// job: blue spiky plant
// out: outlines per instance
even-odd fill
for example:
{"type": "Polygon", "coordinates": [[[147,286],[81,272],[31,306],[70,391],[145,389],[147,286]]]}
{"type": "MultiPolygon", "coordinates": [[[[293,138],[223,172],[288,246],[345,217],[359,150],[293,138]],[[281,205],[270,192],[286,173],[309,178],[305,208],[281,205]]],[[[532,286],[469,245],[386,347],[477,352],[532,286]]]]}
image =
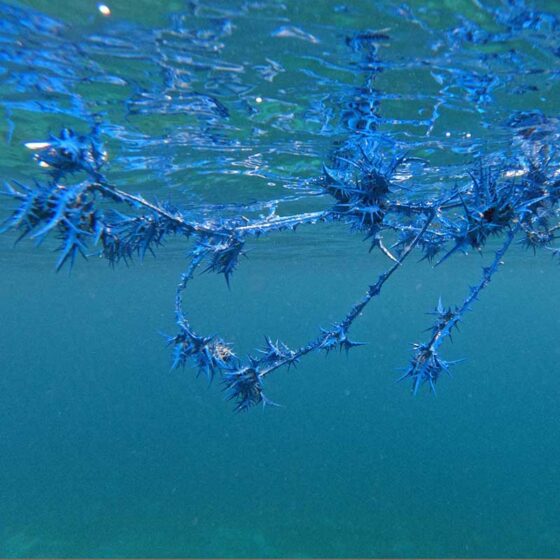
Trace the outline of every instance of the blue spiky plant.
{"type": "MultiPolygon", "coordinates": [[[[387,133],[380,130],[380,103],[375,81],[383,66],[379,58],[379,47],[390,39],[386,33],[368,31],[352,35],[346,41],[363,78],[363,85],[351,91],[341,113],[348,135],[328,156],[313,183],[331,202],[325,210],[281,216],[273,208],[268,215],[250,219],[241,214],[231,217],[198,219],[188,210],[134,195],[113,184],[102,171],[107,157],[98,125],[82,136],[68,128],[42,142],[27,143],[37,161],[49,174],[29,186],[16,181],[6,185],[4,194],[16,204],[0,231],[16,230],[20,239],[29,238],[40,244],[50,235],[60,242],[57,270],[73,266],[77,257],[99,254],[113,266],[155,253],[170,235],[189,240],[189,264],[179,280],[175,296],[176,333],[167,337],[174,369],[191,366],[209,381],[218,380],[237,411],[245,411],[257,405],[273,404],[264,391],[265,379],[276,370],[293,367],[311,352],[351,351],[364,343],[351,339],[353,323],[412,254],[437,267],[458,253],[479,252],[494,238],[501,243],[490,264],[482,269],[479,282],[467,289],[464,302],[448,307],[438,300],[428,341],[414,344],[412,356],[400,379],[409,381],[414,395],[424,386],[435,392],[437,383],[458,362],[446,360],[441,353],[442,345],[451,336],[502,265],[505,254],[517,242],[533,252],[548,249],[558,257],[560,250],[553,247],[560,229],[559,216],[560,184],[554,163],[554,147],[532,133],[538,125],[550,125],[549,118],[537,112],[517,113],[511,120],[512,142],[523,149],[497,163],[478,156],[472,163],[465,183],[430,193],[405,185],[398,177],[405,170],[409,175],[418,161],[387,133]],[[189,320],[182,297],[198,271],[221,274],[229,286],[249,240],[322,222],[340,222],[364,237],[370,251],[380,251],[388,260],[388,268],[368,285],[364,296],[336,323],[319,329],[315,338],[293,349],[269,335],[262,346],[243,358],[220,335],[198,333],[189,320]]],[[[495,40],[514,37],[524,16],[528,25],[541,25],[537,13],[521,14],[518,2],[494,12],[495,17],[508,25],[495,40]]],[[[476,110],[480,109],[493,83],[477,75],[458,73],[459,85],[467,90],[476,110]]],[[[468,34],[453,33],[453,44],[491,40],[472,29],[468,34]]]]}

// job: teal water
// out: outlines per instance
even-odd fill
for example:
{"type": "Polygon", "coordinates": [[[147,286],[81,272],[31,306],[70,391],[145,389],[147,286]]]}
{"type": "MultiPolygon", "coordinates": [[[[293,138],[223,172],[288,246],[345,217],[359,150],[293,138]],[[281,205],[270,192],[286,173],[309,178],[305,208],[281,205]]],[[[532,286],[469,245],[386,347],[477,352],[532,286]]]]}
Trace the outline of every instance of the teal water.
{"type": "MultiPolygon", "coordinates": [[[[560,555],[560,425],[558,421],[559,262],[543,251],[534,256],[517,245],[444,352],[451,359],[467,358],[438,387],[437,397],[426,392],[411,398],[408,387],[394,383],[410,354],[410,343],[424,339],[432,318],[426,315],[441,294],[446,302],[461,302],[493,252],[457,256],[438,268],[410,259],[360,317],[352,336],[368,344],[350,354],[312,354],[296,368],[271,376],[266,391],[281,405],[234,415],[221,390],[189,370],[170,370],[170,357],[160,333],[174,333],[173,296],[178,277],[185,268],[185,243],[172,239],[154,258],[112,268],[96,257],[56,274],[50,244],[36,249],[28,242],[13,248],[14,234],[0,236],[0,458],[0,555],[7,557],[217,557],[554,557],[560,555]]],[[[22,144],[68,124],[87,129],[84,113],[105,110],[112,179],[132,191],[193,204],[264,200],[285,195],[285,188],[319,172],[324,157],[344,132],[336,117],[337,97],[361,80],[344,68],[344,35],[353,29],[391,27],[396,38],[388,57],[413,56],[412,23],[401,22],[394,13],[365,2],[353,2],[345,13],[329,2],[319,7],[275,3],[222,5],[219,18],[229,9],[236,28],[218,51],[221,64],[240,65],[226,74],[180,62],[200,91],[213,91],[232,112],[227,123],[163,109],[144,115],[126,113],[124,108],[138,84],[164,80],[155,60],[179,65],[176,52],[164,54],[152,31],[165,28],[187,8],[180,2],[114,2],[110,19],[100,17],[95,4],[35,1],[17,5],[40,10],[68,27],[45,45],[28,30],[23,48],[50,53],[52,66],[44,75],[61,76],[66,54],[76,65],[51,92],[22,83],[26,64],[6,61],[2,97],[7,117],[0,161],[3,178],[39,176],[22,144]],[[131,57],[95,52],[93,36],[117,36],[134,44],[143,53],[131,57]],[[83,82],[84,60],[94,60],[112,80],[83,82]],[[317,39],[269,38],[280,25],[294,25],[317,39]],[[310,125],[302,115],[324,97],[321,119],[332,109],[332,121],[310,125]],[[253,69],[270,59],[285,69],[271,82],[253,69]],[[243,114],[243,104],[260,96],[264,109],[243,114]],[[78,60],[64,45],[82,44],[78,60]],[[209,138],[223,133],[223,145],[209,138]]],[[[321,224],[251,242],[248,255],[232,278],[231,291],[217,274],[195,279],[188,297],[189,315],[202,332],[218,332],[241,353],[249,352],[269,333],[294,347],[316,335],[317,327],[337,321],[387,266],[387,260],[340,224],[321,224]]],[[[443,116],[431,156],[458,168],[482,148],[496,150],[507,140],[480,124],[508,111],[498,101],[484,112],[443,116]],[[475,137],[466,145],[466,130],[475,137]]],[[[457,11],[481,21],[476,2],[426,3],[426,19],[437,30],[449,25],[457,11]]],[[[558,112],[553,84],[548,92],[510,100],[510,110],[525,106],[558,112]]],[[[412,89],[410,74],[381,77],[377,88],[412,89]]],[[[311,196],[291,204],[309,211],[325,203],[311,196]]],[[[419,124],[401,124],[403,137],[426,134],[419,124]]],[[[414,75],[418,89],[431,87],[420,69],[414,75]]],[[[387,111],[397,113],[410,103],[400,98],[387,111]]]]}

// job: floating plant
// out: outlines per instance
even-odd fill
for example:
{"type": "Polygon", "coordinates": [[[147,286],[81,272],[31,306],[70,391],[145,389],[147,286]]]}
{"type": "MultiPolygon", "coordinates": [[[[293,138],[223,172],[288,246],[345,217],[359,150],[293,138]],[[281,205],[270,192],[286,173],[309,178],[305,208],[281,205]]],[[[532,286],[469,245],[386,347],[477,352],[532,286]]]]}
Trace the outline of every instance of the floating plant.
{"type": "MultiPolygon", "coordinates": [[[[156,253],[170,235],[189,241],[189,261],[179,281],[175,296],[176,333],[167,337],[174,368],[192,367],[210,381],[218,381],[238,411],[273,403],[265,393],[265,379],[275,371],[298,365],[308,353],[353,350],[368,341],[354,341],[351,330],[358,317],[413,254],[430,266],[442,266],[458,253],[480,252],[493,239],[500,243],[490,264],[482,269],[478,283],[465,289],[465,300],[451,306],[436,302],[433,325],[425,342],[415,343],[411,358],[400,380],[409,382],[414,395],[424,386],[435,393],[437,383],[457,362],[444,359],[443,347],[502,265],[505,254],[517,243],[534,252],[549,249],[556,258],[560,252],[554,245],[559,229],[560,180],[555,154],[557,120],[536,110],[518,111],[508,117],[507,129],[511,137],[511,150],[498,160],[476,153],[463,179],[449,178],[445,187],[426,189],[401,180],[401,174],[421,174],[430,164],[428,160],[410,154],[419,149],[396,139],[382,117],[381,96],[374,86],[383,68],[379,47],[392,41],[389,31],[366,31],[348,36],[346,42],[363,82],[348,93],[341,115],[348,134],[325,158],[321,175],[306,183],[330,202],[320,211],[280,215],[275,202],[261,204],[269,214],[247,218],[241,205],[236,215],[219,214],[219,206],[204,219],[193,211],[133,194],[113,183],[103,169],[108,157],[102,142],[102,127],[95,125],[89,133],[78,133],[68,128],[44,141],[27,143],[47,175],[27,185],[15,180],[6,184],[4,194],[15,203],[13,211],[3,224],[0,232],[13,231],[40,244],[51,235],[60,243],[56,269],[74,266],[77,257],[98,254],[114,266],[156,253]],[[303,226],[336,221],[348,225],[348,235],[356,232],[366,240],[366,250],[381,252],[387,260],[387,269],[368,285],[364,295],[333,325],[319,327],[315,337],[292,349],[271,334],[247,357],[238,356],[232,346],[218,335],[200,334],[190,322],[183,295],[198,271],[222,274],[228,287],[250,240],[303,226]]],[[[558,35],[559,22],[553,15],[527,9],[519,0],[488,11],[503,30],[492,35],[469,21],[447,33],[450,52],[473,45],[488,45],[511,40],[526,29],[558,35]]],[[[453,73],[453,86],[465,91],[474,111],[484,112],[498,78],[472,70],[453,73]]],[[[424,123],[430,137],[441,103],[424,123]]],[[[223,105],[208,95],[199,98],[213,111],[223,105]]],[[[536,45],[546,51],[554,48],[547,37],[536,45]]],[[[433,69],[434,78],[439,81],[438,68],[433,69]]]]}

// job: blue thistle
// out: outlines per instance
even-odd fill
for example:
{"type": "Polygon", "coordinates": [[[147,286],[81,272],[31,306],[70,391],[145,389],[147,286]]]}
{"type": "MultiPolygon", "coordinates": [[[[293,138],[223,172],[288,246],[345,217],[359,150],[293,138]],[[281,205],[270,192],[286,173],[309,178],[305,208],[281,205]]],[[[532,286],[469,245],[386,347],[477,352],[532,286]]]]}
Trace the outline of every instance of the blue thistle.
{"type": "MultiPolygon", "coordinates": [[[[400,133],[394,141],[381,127],[380,105],[382,97],[372,84],[383,67],[377,59],[378,44],[388,38],[384,33],[366,31],[346,40],[355,55],[353,66],[363,73],[364,84],[345,93],[341,118],[349,135],[333,151],[320,177],[299,183],[302,194],[331,196],[327,209],[282,216],[280,204],[298,201],[301,195],[243,205],[216,205],[197,210],[198,215],[130,193],[108,182],[100,172],[107,158],[97,127],[83,136],[67,129],[45,141],[28,143],[40,165],[50,170],[50,181],[29,186],[16,183],[6,186],[5,193],[17,206],[0,228],[0,232],[12,230],[39,243],[53,236],[59,243],[57,270],[97,245],[102,256],[112,264],[155,252],[171,234],[194,239],[187,270],[181,276],[174,301],[178,335],[166,337],[173,354],[173,368],[192,365],[210,381],[219,375],[228,398],[235,401],[238,412],[270,402],[263,393],[264,377],[285,366],[289,367],[314,351],[349,350],[361,344],[348,338],[353,323],[416,249],[423,261],[442,263],[458,251],[483,250],[493,236],[501,236],[504,243],[460,305],[447,307],[438,299],[428,342],[415,344],[411,360],[400,379],[410,379],[414,395],[426,384],[433,393],[440,378],[455,363],[440,358],[440,346],[449,338],[496,273],[516,235],[521,245],[535,252],[545,246],[557,258],[560,250],[550,246],[558,239],[560,191],[555,150],[559,120],[536,111],[515,114],[505,123],[517,151],[501,158],[506,164],[489,166],[485,157],[469,174],[467,184],[426,194],[425,183],[412,181],[406,188],[397,181],[399,168],[406,165],[408,174],[414,175],[413,161],[427,161],[403,155],[400,133]],[[341,221],[360,233],[392,261],[339,322],[295,350],[267,336],[263,346],[243,364],[220,336],[201,336],[192,329],[183,310],[183,296],[196,271],[204,262],[205,270],[224,275],[228,286],[249,238],[257,238],[277,232],[295,230],[301,225],[341,221]],[[74,185],[60,185],[64,174],[83,172],[87,180],[74,185]],[[383,244],[388,238],[395,255],[383,244]],[[263,210],[269,214],[254,216],[263,210]]],[[[515,38],[519,29],[558,29],[557,18],[524,8],[524,2],[515,0],[497,9],[487,8],[507,28],[498,36],[465,22],[465,30],[454,29],[444,35],[455,53],[466,43],[483,44],[515,38]]],[[[480,113],[498,82],[494,74],[480,74],[463,66],[445,77],[432,74],[442,85],[441,96],[458,88],[480,113]]],[[[416,126],[428,126],[427,136],[432,133],[440,104],[439,98],[430,119],[409,121],[416,126]]],[[[227,116],[208,96],[194,95],[214,113],[227,116]]],[[[412,143],[408,147],[427,152],[433,148],[412,143]]],[[[517,54],[509,52],[505,61],[512,62],[517,54]]],[[[410,18],[410,9],[401,12],[410,18]]]]}
{"type": "Polygon", "coordinates": [[[224,275],[228,288],[230,285],[230,278],[237,266],[240,256],[244,254],[243,249],[244,245],[244,241],[234,234],[224,238],[216,238],[200,244],[205,248],[210,260],[209,264],[204,272],[210,271],[224,275]]]}
{"type": "Polygon", "coordinates": [[[214,379],[216,373],[231,369],[237,364],[237,359],[230,346],[220,338],[212,336],[208,337],[199,336],[194,333],[186,323],[182,323],[179,334],[167,337],[168,345],[173,347],[173,360],[172,369],[180,368],[184,368],[190,360],[197,369],[199,374],[203,373],[210,382],[214,379]]]}
{"type": "Polygon", "coordinates": [[[20,204],[1,226],[0,233],[10,230],[20,231],[18,241],[27,236],[35,240],[39,246],[49,234],[53,232],[60,241],[60,255],[56,265],[57,271],[68,261],[71,267],[78,253],[86,258],[88,242],[94,240],[100,226],[100,214],[95,210],[93,194],[88,183],[66,186],[53,183],[36,183],[33,188],[17,183],[19,190],[7,184],[5,194],[20,204]]]}
{"type": "Polygon", "coordinates": [[[225,371],[223,374],[223,382],[225,386],[226,399],[236,401],[235,412],[245,411],[261,403],[264,405],[273,404],[264,394],[262,380],[257,369],[254,364],[231,371],[225,371]]]}
{"type": "Polygon", "coordinates": [[[84,171],[91,175],[98,175],[101,168],[107,160],[107,154],[98,136],[99,130],[95,126],[90,133],[85,135],[78,135],[71,129],[63,128],[59,136],[51,135],[48,141],[40,142],[27,142],[25,146],[36,152],[34,157],[42,167],[49,168],[56,180],[68,173],[73,173],[79,171],[84,171]]]}
{"type": "Polygon", "coordinates": [[[448,362],[440,358],[437,351],[431,345],[421,344],[414,344],[414,354],[409,367],[401,377],[397,381],[399,382],[405,379],[412,379],[412,394],[415,396],[422,385],[427,384],[432,392],[436,394],[436,385],[440,377],[443,373],[450,375],[449,367],[457,362],[448,362]]]}

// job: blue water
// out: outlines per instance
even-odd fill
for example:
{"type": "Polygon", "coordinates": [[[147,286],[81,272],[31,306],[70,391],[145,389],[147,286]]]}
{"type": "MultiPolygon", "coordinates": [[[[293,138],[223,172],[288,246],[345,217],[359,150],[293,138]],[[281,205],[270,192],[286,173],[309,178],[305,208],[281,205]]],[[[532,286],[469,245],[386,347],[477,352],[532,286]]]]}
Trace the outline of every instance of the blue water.
{"type": "MultiPolygon", "coordinates": [[[[188,369],[170,371],[171,357],[161,333],[174,334],[174,293],[190,244],[179,238],[169,239],[156,255],[111,267],[101,257],[77,261],[72,271],[54,272],[56,240],[37,248],[12,232],[0,236],[0,555],[7,557],[523,557],[560,555],[560,526],[559,321],[558,263],[546,249],[534,255],[517,244],[444,351],[448,360],[467,358],[439,383],[437,397],[425,391],[412,398],[408,386],[395,383],[410,356],[411,343],[426,339],[437,298],[459,305],[500,243],[492,240],[481,255],[459,253],[437,268],[411,257],[356,322],[351,336],[368,344],[349,353],[311,353],[295,368],[279,370],[266,381],[267,394],[281,406],[234,413],[221,388],[188,369]]],[[[468,21],[491,34],[507,33],[493,9],[508,3],[471,1],[401,2],[232,2],[122,1],[109,4],[111,16],[103,16],[94,2],[36,1],[0,4],[1,178],[28,182],[43,175],[23,145],[69,125],[85,133],[97,118],[110,156],[106,174],[123,190],[173,202],[201,214],[267,213],[276,199],[279,214],[321,210],[329,203],[313,183],[330,151],[352,134],[343,113],[365,78],[345,38],[364,30],[384,30],[392,39],[379,50],[385,69],[376,79],[383,130],[432,163],[419,180],[427,193],[466,176],[467,166],[481,156],[496,157],[513,142],[502,122],[519,109],[558,115],[558,30],[549,18],[560,17],[556,2],[526,2],[541,15],[540,24],[514,30],[491,43],[458,41],[468,21]],[[474,71],[499,77],[485,89],[460,76],[474,71]]],[[[228,289],[221,275],[197,275],[185,298],[191,320],[202,333],[219,332],[242,356],[261,344],[265,333],[296,348],[342,317],[391,261],[342,223],[312,225],[251,241],[228,289]]],[[[13,206],[2,198],[0,213],[5,216],[13,206]]]]}

